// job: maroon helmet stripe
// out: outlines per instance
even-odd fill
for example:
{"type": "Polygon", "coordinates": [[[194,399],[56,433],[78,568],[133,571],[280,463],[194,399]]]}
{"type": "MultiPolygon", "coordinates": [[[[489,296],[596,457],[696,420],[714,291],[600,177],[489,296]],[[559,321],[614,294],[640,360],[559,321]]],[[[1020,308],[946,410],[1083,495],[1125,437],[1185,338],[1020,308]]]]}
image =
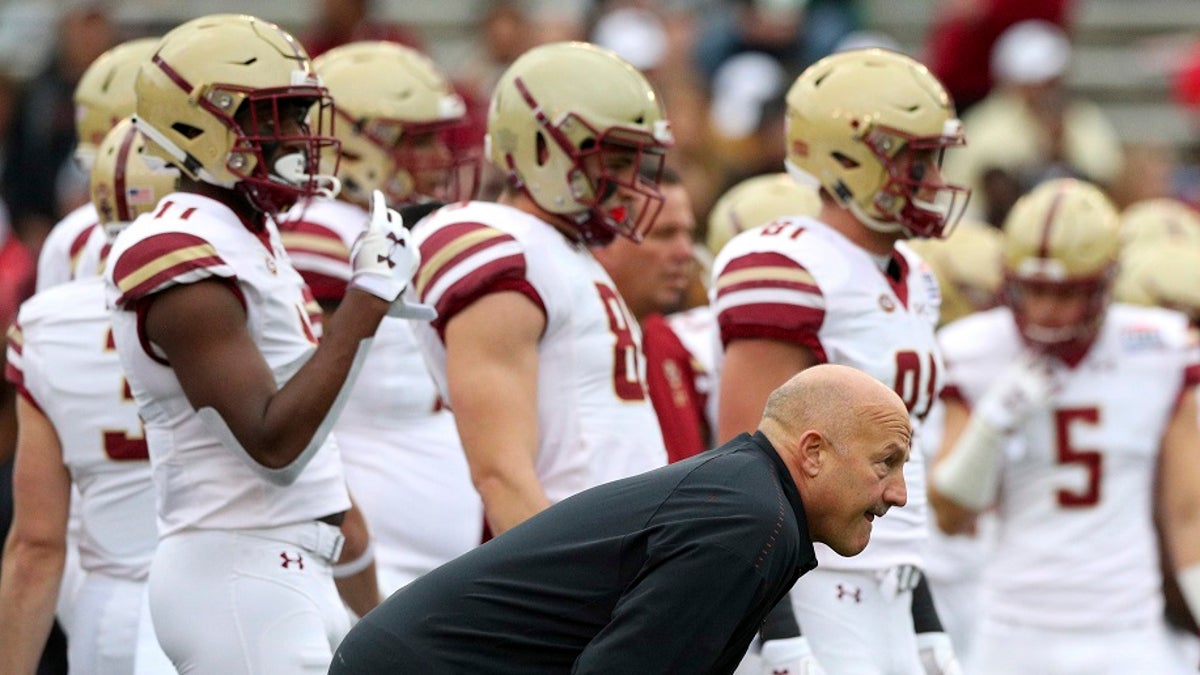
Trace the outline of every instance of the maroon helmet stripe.
{"type": "Polygon", "coordinates": [[[120,222],[127,223],[133,220],[133,215],[130,211],[127,201],[126,168],[137,132],[134,128],[130,127],[126,132],[118,151],[114,171],[114,186],[117,220],[120,222]]]}
{"type": "Polygon", "coordinates": [[[189,93],[193,90],[191,84],[160,57],[157,52],[152,59],[152,63],[158,66],[161,71],[173,82],[184,91],[189,93]]]}
{"type": "Polygon", "coordinates": [[[1042,229],[1042,234],[1037,257],[1045,259],[1050,257],[1050,242],[1052,230],[1056,217],[1066,193],[1066,187],[1059,190],[1055,195],[1046,216],[1042,229]]]}

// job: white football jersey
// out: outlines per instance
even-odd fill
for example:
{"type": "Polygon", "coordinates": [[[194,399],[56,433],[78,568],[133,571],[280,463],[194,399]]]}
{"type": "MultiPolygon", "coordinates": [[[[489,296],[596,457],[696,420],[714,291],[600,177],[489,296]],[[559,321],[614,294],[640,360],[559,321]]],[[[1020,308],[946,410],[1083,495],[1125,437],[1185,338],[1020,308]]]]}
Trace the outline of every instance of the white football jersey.
{"type": "MultiPolygon", "coordinates": [[[[897,244],[889,263],[897,278],[885,274],[871,255],[819,220],[803,217],[783,220],[739,234],[722,249],[715,262],[711,299],[717,313],[723,345],[737,339],[773,339],[797,344],[809,349],[819,362],[840,364],[860,369],[896,390],[910,410],[914,428],[918,428],[939,391],[941,359],[934,332],[940,308],[940,293],[931,269],[903,243],[897,244]]],[[[819,564],[828,569],[882,569],[899,565],[919,565],[928,527],[924,461],[919,432],[914,434],[912,451],[904,469],[908,502],[875,523],[868,546],[858,557],[844,558],[821,544],[817,546],[819,564]]]]}
{"type": "Polygon", "coordinates": [[[41,291],[77,278],[99,276],[102,272],[102,262],[103,250],[107,244],[104,228],[100,226],[98,217],[94,207],[89,201],[73,210],[52,228],[39,253],[37,268],[36,290],[41,291]]]}
{"type": "Polygon", "coordinates": [[[645,368],[639,328],[604,269],[585,246],[574,243],[549,224],[519,210],[500,204],[472,202],[444,207],[418,224],[414,231],[423,259],[414,284],[421,301],[435,306],[440,316],[431,324],[417,324],[417,336],[439,386],[445,392],[446,354],[441,336],[447,322],[481,296],[498,291],[521,292],[544,311],[547,323],[539,345],[538,396],[539,450],[534,466],[551,503],[599,484],[665,465],[666,453],[657,419],[645,387],[645,368]]]}
{"type": "Polygon", "coordinates": [[[282,486],[268,482],[252,468],[250,456],[223,444],[201,421],[157,346],[142,339],[138,307],[144,300],[171,286],[209,279],[227,280],[245,305],[248,329],[280,387],[289,380],[315,352],[317,339],[308,316],[306,286],[288,260],[273,222],[255,233],[222,203],[197,194],[175,193],[161,200],[155,213],[140,216],[117,239],[105,269],[117,349],[145,423],[158,500],[160,536],[188,529],[244,529],[272,527],[307,521],[345,510],[349,505],[337,446],[331,435],[292,485],[282,486]]]}
{"type": "Polygon", "coordinates": [[[8,345],[8,377],[53,425],[61,444],[62,458],[78,491],[78,503],[73,505],[80,518],[79,543],[80,564],[85,570],[136,581],[146,579],[157,539],[154,498],[148,454],[137,408],[124,377],[113,341],[103,279],[94,276],[59,285],[40,293],[22,305],[8,345]]]}
{"type": "MultiPolygon", "coordinates": [[[[483,529],[483,506],[473,486],[452,414],[445,408],[417,344],[412,325],[406,320],[386,316],[377,329],[373,343],[335,428],[351,493],[367,518],[375,544],[376,558],[382,579],[409,581],[478,545],[483,529]]],[[[281,239],[295,266],[320,299],[341,299],[351,276],[350,248],[367,223],[370,214],[354,204],[317,198],[280,224],[281,239]]]]}
{"type": "MultiPolygon", "coordinates": [[[[1161,577],[1153,522],[1154,486],[1160,441],[1183,388],[1196,384],[1196,354],[1188,339],[1186,318],[1168,310],[1112,305],[1094,344],[1074,369],[1057,360],[1053,364],[1056,391],[1050,403],[1019,428],[1007,446],[997,507],[996,539],[985,573],[985,613],[1007,623],[1068,629],[1133,626],[1159,620],[1162,615],[1161,577]]],[[[1025,348],[1009,309],[999,308],[954,322],[940,333],[948,369],[946,396],[977,402],[1025,348]]]]}

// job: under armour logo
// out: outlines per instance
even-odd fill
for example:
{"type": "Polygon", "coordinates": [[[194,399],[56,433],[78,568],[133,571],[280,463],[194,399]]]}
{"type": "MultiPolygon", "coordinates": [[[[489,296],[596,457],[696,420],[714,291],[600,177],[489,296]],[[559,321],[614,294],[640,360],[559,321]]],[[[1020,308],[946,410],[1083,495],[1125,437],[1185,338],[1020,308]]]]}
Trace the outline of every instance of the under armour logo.
{"type": "Polygon", "coordinates": [[[772,668],[772,675],[790,675],[790,669],[786,667],[781,669],[777,668],[772,668]]]}
{"type": "Polygon", "coordinates": [[[303,558],[301,554],[297,553],[295,558],[289,558],[286,552],[281,552],[280,556],[282,560],[281,567],[285,569],[290,569],[290,565],[293,563],[297,564],[299,570],[303,570],[304,568],[303,558]]]}
{"type": "MultiPolygon", "coordinates": [[[[387,232],[386,237],[391,243],[393,247],[398,246],[404,247],[404,242],[392,232],[387,232]]],[[[394,268],[396,264],[391,258],[390,253],[386,255],[381,254],[377,256],[377,262],[386,262],[390,268],[394,268]]]]}
{"type": "Polygon", "coordinates": [[[842,600],[847,597],[852,598],[855,603],[861,603],[861,588],[854,588],[853,591],[847,589],[844,585],[839,583],[836,588],[837,592],[837,599],[842,600]]]}

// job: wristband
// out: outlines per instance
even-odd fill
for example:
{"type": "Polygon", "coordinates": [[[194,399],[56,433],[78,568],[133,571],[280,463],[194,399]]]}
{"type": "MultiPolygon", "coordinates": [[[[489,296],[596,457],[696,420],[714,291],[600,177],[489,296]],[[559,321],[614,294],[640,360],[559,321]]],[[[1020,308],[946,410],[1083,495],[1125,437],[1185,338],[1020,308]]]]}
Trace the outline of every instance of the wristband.
{"type": "Polygon", "coordinates": [[[367,569],[375,560],[373,541],[369,541],[361,555],[355,559],[344,563],[333,565],[331,569],[333,578],[337,579],[341,579],[353,576],[367,569]]]}

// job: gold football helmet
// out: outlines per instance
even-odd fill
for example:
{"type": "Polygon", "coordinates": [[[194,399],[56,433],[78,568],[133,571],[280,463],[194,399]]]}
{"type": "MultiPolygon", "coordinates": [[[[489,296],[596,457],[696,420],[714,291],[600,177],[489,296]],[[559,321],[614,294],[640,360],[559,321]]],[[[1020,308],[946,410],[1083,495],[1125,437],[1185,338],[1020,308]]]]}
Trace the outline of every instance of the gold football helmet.
{"type": "Polygon", "coordinates": [[[830,55],[804,70],[787,92],[786,142],[788,171],[800,182],[822,187],[838,203],[853,212],[864,225],[880,232],[902,232],[915,237],[938,237],[946,235],[963,213],[970,193],[968,188],[943,182],[938,169],[944,149],[966,143],[961,122],[957,119],[951,99],[939,81],[920,63],[899,53],[874,48],[847,51],[830,55]]]}
{"type": "Polygon", "coordinates": [[[135,112],[134,82],[141,64],[150,60],[158,43],[159,38],[143,38],[122,43],[101,54],[84,72],[77,84],[73,95],[76,111],[76,124],[77,144],[74,157],[83,169],[90,170],[99,144],[117,123],[135,112]]]}
{"type": "Polygon", "coordinates": [[[488,158],[543,210],[570,220],[587,242],[606,243],[618,233],[639,241],[662,206],[656,180],[641,179],[638,168],[646,162],[659,162],[673,140],[659,96],[641,73],[611,51],[583,42],[543,44],[524,53],[504,72],[494,91],[489,108],[486,145],[488,158]],[[638,203],[631,206],[624,199],[637,199],[638,203]]]}
{"type": "Polygon", "coordinates": [[[706,246],[714,256],[731,239],[741,232],[770,222],[776,219],[791,216],[816,216],[822,207],[818,190],[811,186],[797,184],[786,172],[755,176],[739,182],[722,194],[710,212],[707,223],[706,246]]]}
{"type": "Polygon", "coordinates": [[[315,69],[332,96],[337,117],[336,135],[342,145],[339,169],[343,198],[366,205],[374,188],[382,190],[392,205],[423,201],[453,201],[469,198],[477,182],[474,157],[453,154],[446,144],[444,132],[465,122],[466,104],[428,57],[414,50],[388,41],[355,42],[335,48],[314,60],[315,69]]]}
{"type": "Polygon", "coordinates": [[[1161,198],[1140,201],[1128,206],[1120,215],[1123,247],[1127,249],[1150,243],[1165,242],[1179,245],[1200,247],[1200,216],[1191,207],[1180,201],[1168,198],[1161,198]]]}
{"type": "Polygon", "coordinates": [[[242,192],[255,208],[274,217],[301,198],[318,194],[337,194],[337,180],[332,173],[321,174],[322,157],[336,157],[330,110],[330,98],[315,73],[306,51],[292,36],[273,23],[246,15],[218,14],[187,21],[164,36],[150,62],[140,69],[135,86],[137,100],[135,124],[148,140],[148,151],[177,166],[187,178],[242,192]]]}
{"type": "Polygon", "coordinates": [[[1119,218],[1115,207],[1099,188],[1081,180],[1066,178],[1043,183],[1017,201],[1006,219],[1004,230],[1004,247],[1005,297],[1025,338],[1033,344],[1063,353],[1074,351],[1090,342],[1101,322],[1108,303],[1120,247],[1119,218]],[[1087,320],[1078,325],[1059,328],[1040,326],[1026,320],[1021,311],[1022,294],[1031,286],[1077,291],[1089,295],[1087,320]]]}
{"type": "Polygon", "coordinates": [[[906,244],[919,254],[931,267],[938,281],[942,296],[940,322],[944,325],[975,312],[992,308],[999,304],[1003,278],[1001,261],[1003,241],[1000,231],[985,223],[964,223],[944,239],[914,239],[906,244]]]}
{"type": "Polygon", "coordinates": [[[118,123],[106,136],[98,147],[90,178],[90,194],[100,222],[111,240],[139,215],[153,211],[159,199],[175,190],[179,176],[179,170],[165,164],[160,158],[145,156],[145,139],[135,128],[130,119],[126,118],[118,123]]]}
{"type": "Polygon", "coordinates": [[[1188,315],[1193,325],[1200,325],[1200,246],[1178,246],[1165,242],[1138,246],[1124,253],[1113,291],[1114,298],[1119,301],[1138,305],[1163,307],[1180,311],[1188,315]]]}

